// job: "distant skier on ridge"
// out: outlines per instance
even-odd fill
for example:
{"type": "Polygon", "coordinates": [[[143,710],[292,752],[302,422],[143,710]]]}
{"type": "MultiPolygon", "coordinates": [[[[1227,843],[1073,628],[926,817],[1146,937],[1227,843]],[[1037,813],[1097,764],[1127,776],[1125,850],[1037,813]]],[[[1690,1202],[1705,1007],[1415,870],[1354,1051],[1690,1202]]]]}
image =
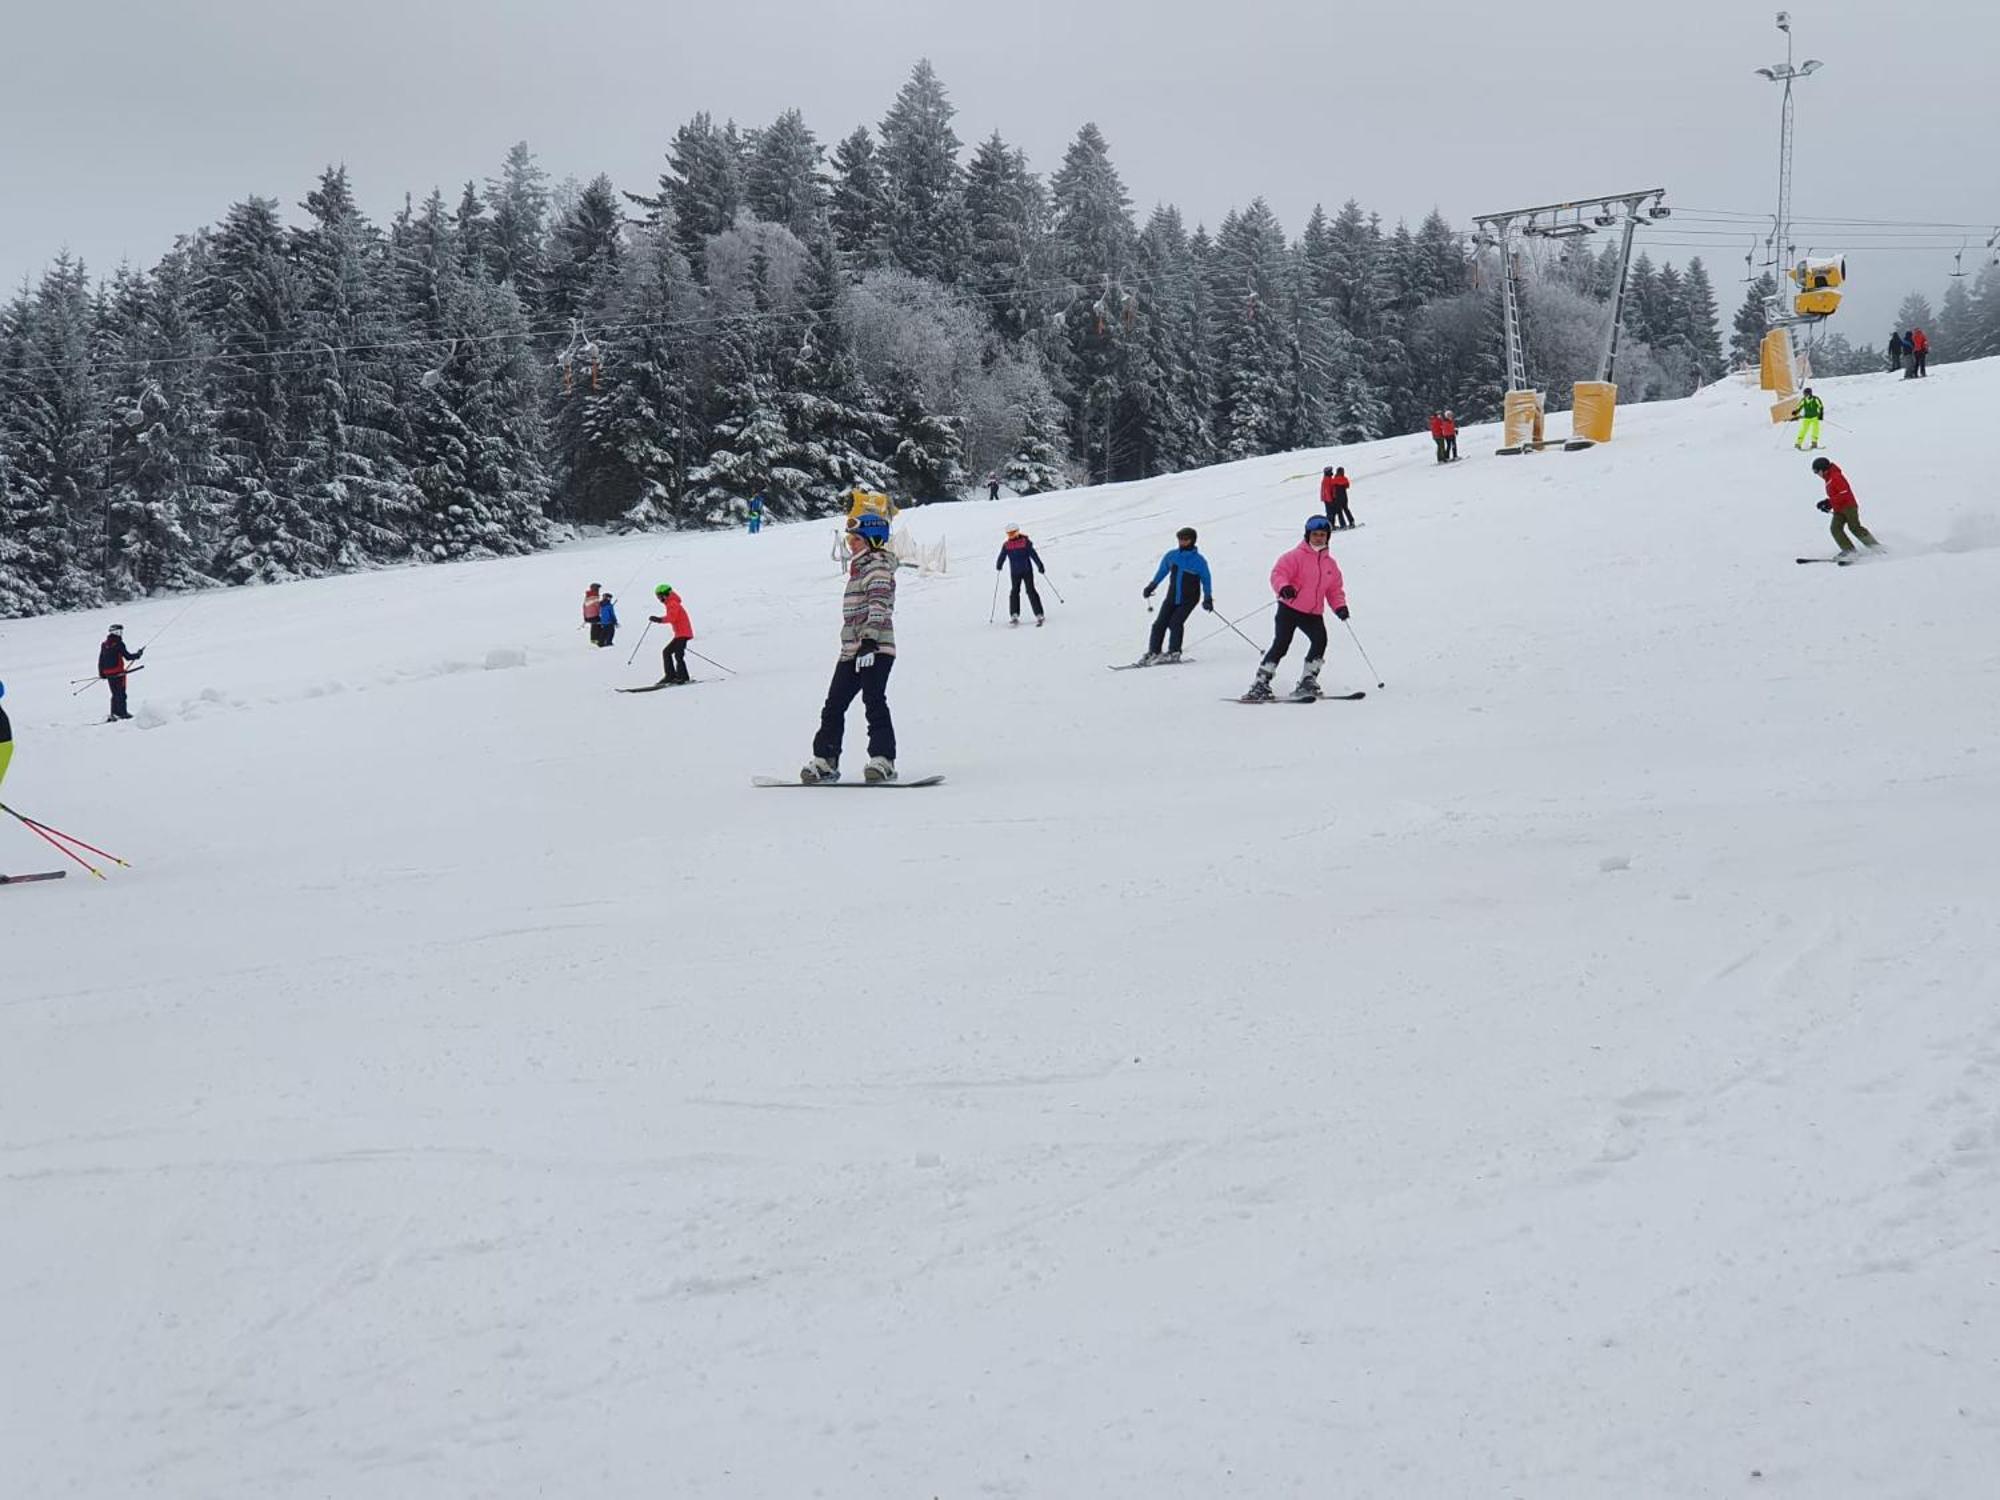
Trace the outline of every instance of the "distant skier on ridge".
{"type": "Polygon", "coordinates": [[[98,676],[107,681],[110,693],[110,712],[107,722],[132,719],[127,707],[127,678],[131,669],[127,664],[141,660],[144,653],[144,647],[135,652],[127,649],[123,637],[124,626],[113,623],[100,647],[98,663],[98,676]]]}
{"type": "Polygon", "coordinates": [[[1325,508],[1328,521],[1336,529],[1352,529],[1356,524],[1349,509],[1348,499],[1351,482],[1343,467],[1324,469],[1321,488],[1321,502],[1325,508]]]}
{"type": "Polygon", "coordinates": [[[1341,571],[1329,550],[1332,527],[1324,516],[1314,516],[1306,521],[1301,544],[1279,557],[1269,579],[1278,600],[1273,643],[1258,666],[1255,680],[1243,696],[1245,702],[1266,702],[1273,697],[1271,682],[1296,633],[1306,635],[1310,652],[1291,696],[1302,701],[1319,697],[1318,679],[1327,645],[1327,632],[1321,610],[1330,606],[1341,621],[1350,618],[1341,571]]]}

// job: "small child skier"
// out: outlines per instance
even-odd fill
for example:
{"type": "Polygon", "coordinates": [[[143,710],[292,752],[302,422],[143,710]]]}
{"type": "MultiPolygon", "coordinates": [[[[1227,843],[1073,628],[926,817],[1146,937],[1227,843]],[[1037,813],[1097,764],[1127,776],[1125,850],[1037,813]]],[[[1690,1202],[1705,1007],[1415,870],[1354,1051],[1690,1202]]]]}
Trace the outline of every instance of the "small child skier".
{"type": "Polygon", "coordinates": [[[1021,594],[1025,588],[1038,628],[1045,624],[1044,610],[1032,575],[1036,569],[1046,574],[1046,569],[1030,538],[1015,525],[1005,527],[1006,537],[996,559],[996,572],[1011,565],[1009,597],[1010,625],[1019,626],[1021,594]]]}
{"type": "Polygon", "coordinates": [[[1341,570],[1329,551],[1332,524],[1323,516],[1315,516],[1306,521],[1302,543],[1279,557],[1269,579],[1278,600],[1273,643],[1260,663],[1253,683],[1243,696],[1245,702],[1269,701],[1273,696],[1270,684],[1296,633],[1306,635],[1310,652],[1291,696],[1298,701],[1319,697],[1318,679],[1327,645],[1327,633],[1321,610],[1330,606],[1341,621],[1350,618],[1341,570]]]}
{"type": "Polygon", "coordinates": [[[98,676],[107,681],[110,694],[110,711],[107,722],[132,719],[127,704],[127,679],[131,669],[127,664],[142,659],[145,647],[135,652],[128,650],[124,642],[122,625],[113,623],[99,649],[98,676]]]}
{"type": "Polygon", "coordinates": [[[592,646],[601,646],[599,626],[601,607],[601,585],[594,583],[587,588],[583,599],[582,616],[588,631],[589,641],[592,646]]]}
{"type": "Polygon", "coordinates": [[[1164,580],[1168,586],[1167,597],[1152,625],[1143,665],[1171,664],[1180,662],[1185,624],[1198,602],[1204,610],[1214,611],[1210,568],[1197,547],[1197,530],[1188,526],[1177,531],[1177,547],[1163,556],[1152,580],[1143,590],[1143,596],[1149,599],[1164,580]]]}
{"type": "Polygon", "coordinates": [[[1869,549],[1879,548],[1881,544],[1861,525],[1857,498],[1840,468],[1829,459],[1822,457],[1813,461],[1812,468],[1825,482],[1826,497],[1819,502],[1817,508],[1832,515],[1831,533],[1842,555],[1855,552],[1854,537],[1869,549]]]}
{"type": "Polygon", "coordinates": [[[671,641],[662,651],[663,682],[673,684],[687,684],[690,678],[685,658],[688,643],[694,636],[691,620],[680,597],[669,585],[662,583],[654,591],[662,609],[662,615],[649,617],[650,622],[666,625],[671,633],[671,641]]]}

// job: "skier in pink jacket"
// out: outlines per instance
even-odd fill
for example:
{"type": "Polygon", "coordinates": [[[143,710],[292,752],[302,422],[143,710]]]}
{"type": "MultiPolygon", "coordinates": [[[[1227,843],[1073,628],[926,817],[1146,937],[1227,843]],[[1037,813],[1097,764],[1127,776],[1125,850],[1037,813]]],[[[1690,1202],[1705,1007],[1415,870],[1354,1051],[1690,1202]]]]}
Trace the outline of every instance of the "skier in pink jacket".
{"type": "Polygon", "coordinates": [[[1332,524],[1323,516],[1314,516],[1305,523],[1303,541],[1278,559],[1271,572],[1271,585],[1278,599],[1273,643],[1258,667],[1256,677],[1242,701],[1265,702],[1273,697],[1271,682],[1295,635],[1303,632],[1309,644],[1309,654],[1292,697],[1301,701],[1320,697],[1318,678],[1328,643],[1322,611],[1329,606],[1343,622],[1349,615],[1341,570],[1329,551],[1332,524]]]}

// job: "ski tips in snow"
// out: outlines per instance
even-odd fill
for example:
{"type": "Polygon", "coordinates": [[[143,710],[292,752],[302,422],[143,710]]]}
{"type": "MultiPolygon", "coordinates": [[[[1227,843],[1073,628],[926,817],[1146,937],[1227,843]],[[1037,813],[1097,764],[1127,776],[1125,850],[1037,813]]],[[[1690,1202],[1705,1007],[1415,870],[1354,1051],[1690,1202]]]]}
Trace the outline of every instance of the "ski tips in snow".
{"type": "Polygon", "coordinates": [[[808,782],[793,778],[782,778],[755,776],[751,778],[752,785],[761,788],[796,787],[825,789],[842,788],[878,790],[935,786],[944,783],[946,778],[941,773],[918,778],[877,781],[859,780],[825,780],[817,782],[808,782]]]}

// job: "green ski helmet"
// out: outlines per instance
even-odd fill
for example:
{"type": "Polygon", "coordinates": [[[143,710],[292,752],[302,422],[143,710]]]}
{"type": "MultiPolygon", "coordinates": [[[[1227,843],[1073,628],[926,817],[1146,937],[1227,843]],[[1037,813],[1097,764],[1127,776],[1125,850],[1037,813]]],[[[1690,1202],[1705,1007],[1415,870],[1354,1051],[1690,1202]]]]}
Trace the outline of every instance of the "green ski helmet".
{"type": "Polygon", "coordinates": [[[654,591],[655,597],[663,599],[673,593],[672,587],[664,583],[657,585],[654,591]]]}

